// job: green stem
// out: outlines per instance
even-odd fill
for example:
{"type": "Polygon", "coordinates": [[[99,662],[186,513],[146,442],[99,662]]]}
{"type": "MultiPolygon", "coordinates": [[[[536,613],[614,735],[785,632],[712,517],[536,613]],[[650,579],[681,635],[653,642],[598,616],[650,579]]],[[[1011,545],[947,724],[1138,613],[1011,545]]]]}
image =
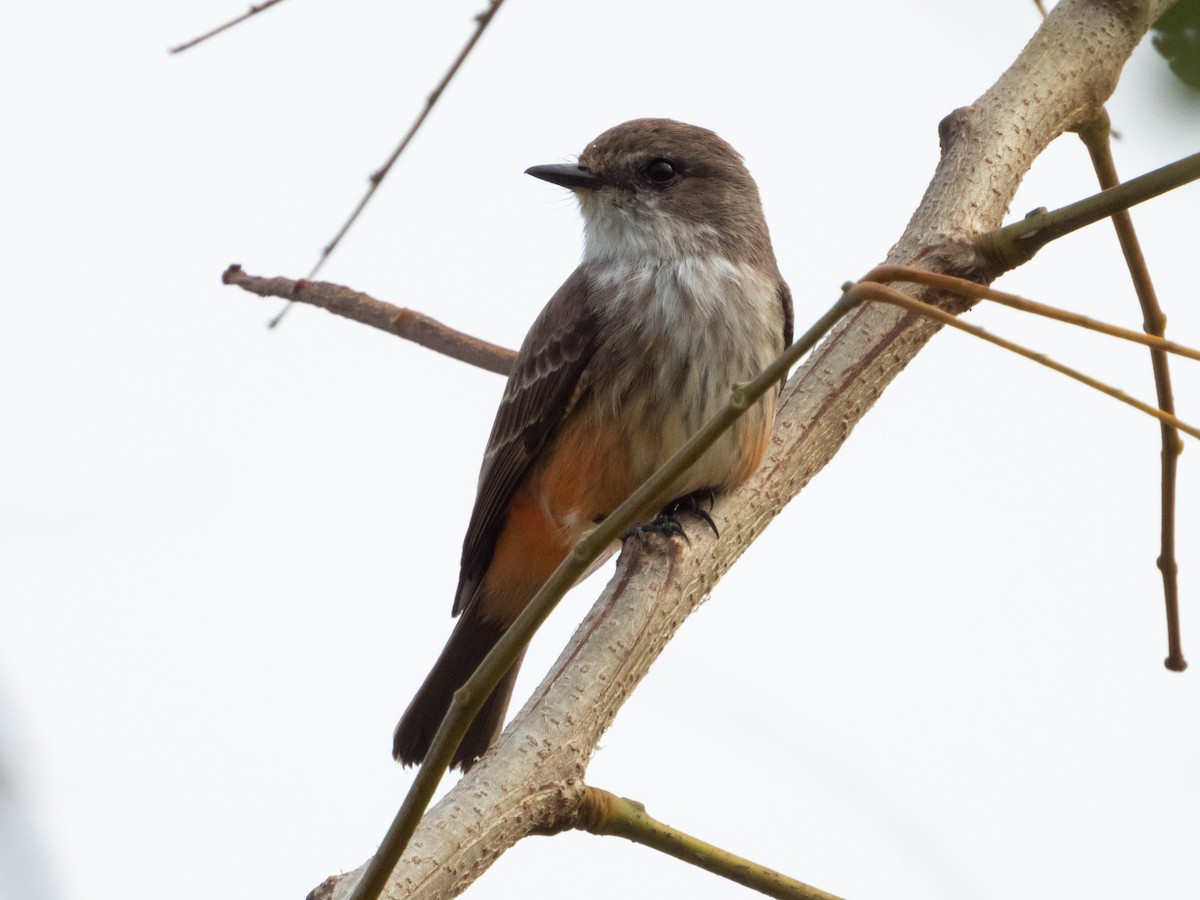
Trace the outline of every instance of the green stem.
{"type": "Polygon", "coordinates": [[[1047,243],[1073,231],[1200,178],[1200,152],[1146,174],[1054,211],[1034,210],[1022,220],[976,237],[975,245],[977,253],[999,272],[1007,271],[1028,262],[1047,243]]]}
{"type": "Polygon", "coordinates": [[[663,824],[649,815],[641,803],[589,786],[587,802],[595,811],[595,818],[586,825],[586,831],[595,834],[622,837],[651,848],[774,898],[785,900],[839,900],[834,895],[796,880],[663,824]]]}

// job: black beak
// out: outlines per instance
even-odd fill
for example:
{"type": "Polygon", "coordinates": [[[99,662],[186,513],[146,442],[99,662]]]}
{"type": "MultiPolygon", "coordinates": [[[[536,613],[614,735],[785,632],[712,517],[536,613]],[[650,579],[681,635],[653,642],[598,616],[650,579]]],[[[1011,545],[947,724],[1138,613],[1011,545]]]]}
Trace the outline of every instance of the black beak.
{"type": "Polygon", "coordinates": [[[558,164],[532,166],[526,170],[526,174],[569,189],[596,189],[602,186],[605,181],[582,165],[558,164]]]}

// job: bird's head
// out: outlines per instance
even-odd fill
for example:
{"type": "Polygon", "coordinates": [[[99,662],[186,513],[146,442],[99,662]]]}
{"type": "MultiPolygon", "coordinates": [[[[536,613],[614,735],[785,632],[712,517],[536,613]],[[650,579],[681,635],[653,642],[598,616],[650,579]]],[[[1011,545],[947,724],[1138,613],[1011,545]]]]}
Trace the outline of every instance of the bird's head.
{"type": "Polygon", "coordinates": [[[579,200],[585,223],[585,259],[669,260],[716,253],[731,261],[757,263],[763,252],[772,252],[757,189],[739,154],[714,132],[670,119],[635,119],[607,130],[588,145],[575,164],[543,165],[527,169],[527,174],[571,189],[579,200]]]}

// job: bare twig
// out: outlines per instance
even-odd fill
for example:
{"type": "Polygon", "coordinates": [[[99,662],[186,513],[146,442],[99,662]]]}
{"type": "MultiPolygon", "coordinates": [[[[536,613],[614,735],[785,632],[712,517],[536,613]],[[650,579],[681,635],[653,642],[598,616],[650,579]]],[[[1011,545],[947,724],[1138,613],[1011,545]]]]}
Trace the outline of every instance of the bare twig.
{"type": "MultiPolygon", "coordinates": [[[[1168,655],[1163,664],[1172,671],[1183,671],[1188,666],[1182,651],[1179,612],[1178,567],[1175,549],[1175,524],[1177,468],[1182,442],[1176,430],[1164,422],[1161,427],[1161,545],[1157,565],[1162,575],[1168,635],[1168,655]]],[[[1113,212],[1111,217],[1143,314],[1143,326],[1146,333],[1162,337],[1165,333],[1166,318],[1159,304],[1149,271],[1128,210],[1113,212]]],[[[1102,109],[1100,115],[1078,132],[1089,153],[1102,189],[1115,188],[1120,182],[1111,152],[1109,115],[1102,109]]],[[[1162,349],[1151,349],[1151,360],[1159,408],[1169,413],[1175,410],[1168,359],[1162,349]]]]}
{"type": "Polygon", "coordinates": [[[894,265],[881,265],[872,270],[860,280],[867,282],[890,283],[906,282],[921,284],[974,300],[988,300],[1016,310],[1040,316],[1173,354],[1200,361],[1200,350],[1177,343],[1155,335],[1134,331],[1072,312],[993,289],[978,283],[948,275],[910,266],[894,265]]]}
{"type": "MultiPolygon", "coordinates": [[[[477,43],[505,0],[488,0],[488,7],[476,16],[476,28],[445,74],[426,99],[424,106],[398,145],[381,168],[370,175],[368,189],[351,214],[333,238],[322,250],[319,258],[307,277],[313,278],[353,225],[373,196],[390,170],[421,127],[444,91],[477,43]]],[[[277,326],[290,308],[290,304],[283,308],[269,324],[270,328],[277,326]]]]}
{"type": "Polygon", "coordinates": [[[281,0],[265,0],[265,2],[251,6],[247,12],[185,43],[169,49],[169,53],[176,54],[188,49],[256,15],[283,1],[281,0]]]}
{"type": "Polygon", "coordinates": [[[338,315],[378,328],[460,361],[507,376],[516,353],[511,350],[457,331],[430,317],[406,308],[397,307],[336,284],[279,278],[264,278],[247,274],[235,263],[222,274],[222,281],[264,297],[273,296],[318,306],[338,315]]]}
{"type": "Polygon", "coordinates": [[[586,787],[584,792],[578,820],[572,825],[593,834],[622,837],[656,850],[774,898],[785,900],[839,900],[835,896],[693,837],[656,820],[647,813],[643,804],[594,787],[586,787]]]}

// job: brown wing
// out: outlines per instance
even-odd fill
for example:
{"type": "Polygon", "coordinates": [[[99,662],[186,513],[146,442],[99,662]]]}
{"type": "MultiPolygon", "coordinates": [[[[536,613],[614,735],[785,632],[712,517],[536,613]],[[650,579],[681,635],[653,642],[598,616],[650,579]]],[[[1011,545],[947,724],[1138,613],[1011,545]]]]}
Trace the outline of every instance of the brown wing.
{"type": "Polygon", "coordinates": [[[794,315],[792,297],[789,286],[780,279],[778,292],[783,312],[783,329],[784,350],[794,342],[794,315]]]}
{"type": "Polygon", "coordinates": [[[457,616],[470,601],[490,562],[511,500],[533,462],[552,439],[571,406],[580,377],[594,352],[597,327],[588,301],[588,278],[581,266],[557,291],[534,323],[520,348],[499,407],[482,464],[477,496],[464,541],[459,583],[452,612],[457,616]]]}

